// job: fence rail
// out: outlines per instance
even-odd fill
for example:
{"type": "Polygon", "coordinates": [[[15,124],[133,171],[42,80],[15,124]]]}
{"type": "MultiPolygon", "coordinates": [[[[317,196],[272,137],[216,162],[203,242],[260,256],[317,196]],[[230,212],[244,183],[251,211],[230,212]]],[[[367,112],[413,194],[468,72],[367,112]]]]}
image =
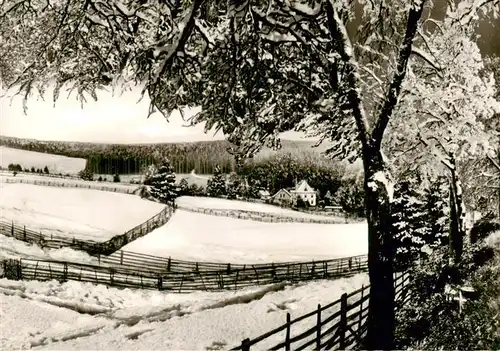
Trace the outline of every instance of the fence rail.
{"type": "Polygon", "coordinates": [[[6,183],[16,183],[36,185],[58,187],[77,188],[81,188],[97,190],[128,194],[133,194],[137,188],[128,186],[118,187],[98,185],[91,183],[87,184],[85,183],[75,182],[67,181],[69,182],[58,181],[54,181],[38,179],[7,178],[3,180],[6,183]]]}
{"type": "MultiPolygon", "coordinates": [[[[117,269],[145,276],[160,274],[164,275],[180,273],[181,280],[190,280],[196,285],[196,289],[215,289],[207,284],[206,280],[215,276],[209,272],[217,272],[217,287],[222,286],[236,289],[245,286],[266,284],[286,281],[295,282],[316,279],[322,279],[348,276],[361,272],[366,272],[368,263],[366,254],[351,257],[317,261],[250,264],[243,264],[212,262],[198,262],[188,261],[118,250],[125,244],[163,224],[171,217],[175,210],[173,206],[168,205],[161,212],[142,224],[133,228],[124,234],[113,238],[103,243],[61,236],[44,234],[7,222],[0,222],[0,233],[27,242],[34,243],[40,246],[55,249],[66,247],[85,251],[96,257],[95,266],[108,270],[117,269]],[[203,275],[209,274],[208,278],[203,275]]],[[[183,283],[185,288],[191,283],[183,283]]]]}
{"type": "Polygon", "coordinates": [[[327,218],[323,219],[315,218],[306,218],[282,215],[280,214],[274,214],[267,212],[262,212],[245,210],[223,209],[215,209],[198,207],[178,206],[178,209],[196,213],[201,213],[214,216],[227,217],[238,219],[246,219],[256,221],[272,223],[287,223],[291,222],[321,224],[336,224],[345,223],[345,219],[333,219],[327,218]]]}
{"type": "MultiPolygon", "coordinates": [[[[244,339],[239,346],[230,349],[248,351],[253,346],[259,344],[259,349],[278,350],[283,349],[287,350],[322,349],[350,349],[362,347],[362,341],[366,332],[368,314],[369,286],[363,286],[362,288],[348,294],[343,294],[340,299],[325,306],[318,305],[316,309],[291,321],[290,312],[286,316],[286,323],[264,334],[253,339],[244,339]],[[298,334],[292,334],[292,326],[299,326],[303,327],[298,334]],[[275,345],[275,339],[283,340],[275,345]]],[[[394,284],[395,288],[396,308],[401,306],[411,297],[409,286],[410,276],[408,272],[395,274],[394,284]]]]}
{"type": "Polygon", "coordinates": [[[335,278],[348,276],[368,270],[366,262],[355,267],[344,266],[342,260],[338,260],[339,264],[328,270],[328,265],[320,264],[327,269],[314,271],[314,265],[309,265],[310,270],[302,272],[303,267],[308,267],[308,263],[298,263],[283,265],[277,265],[271,264],[258,267],[245,265],[227,270],[205,270],[179,271],[153,270],[149,267],[132,269],[128,267],[85,264],[53,260],[22,259],[16,260],[3,260],[3,276],[9,279],[22,280],[50,280],[55,279],[61,281],[73,280],[119,287],[165,290],[177,293],[202,290],[210,291],[234,290],[251,286],[304,281],[315,279],[335,278]]]}
{"type": "Polygon", "coordinates": [[[160,212],[141,224],[129,230],[123,234],[117,235],[104,242],[99,242],[87,239],[78,239],[74,237],[63,236],[61,235],[45,234],[40,231],[28,229],[24,226],[17,225],[12,222],[0,221],[0,234],[13,237],[22,241],[36,244],[43,248],[60,249],[58,248],[67,247],[84,251],[92,255],[107,255],[117,251],[130,242],[149,233],[155,229],[165,224],[173,216],[175,209],[170,203],[160,212]]]}

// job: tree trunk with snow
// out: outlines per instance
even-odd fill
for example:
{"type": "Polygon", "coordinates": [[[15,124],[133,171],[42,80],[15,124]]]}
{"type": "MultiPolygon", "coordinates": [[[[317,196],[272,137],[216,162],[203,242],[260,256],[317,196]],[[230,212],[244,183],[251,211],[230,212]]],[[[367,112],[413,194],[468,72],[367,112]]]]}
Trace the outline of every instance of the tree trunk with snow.
{"type": "Polygon", "coordinates": [[[370,281],[370,298],[368,320],[368,331],[364,347],[368,349],[383,349],[388,350],[393,349],[395,315],[394,310],[395,305],[394,301],[393,268],[394,245],[391,230],[391,212],[390,205],[392,194],[392,187],[388,180],[389,174],[386,169],[380,151],[374,151],[364,160],[365,171],[366,213],[368,224],[368,241],[369,245],[368,258],[370,281]]]}
{"type": "Polygon", "coordinates": [[[465,211],[462,199],[462,192],[456,169],[456,164],[453,157],[452,160],[452,164],[454,167],[450,169],[451,173],[450,188],[450,240],[450,248],[452,251],[452,256],[454,260],[454,265],[456,266],[460,264],[463,251],[464,238],[465,234],[464,221],[465,211]]]}

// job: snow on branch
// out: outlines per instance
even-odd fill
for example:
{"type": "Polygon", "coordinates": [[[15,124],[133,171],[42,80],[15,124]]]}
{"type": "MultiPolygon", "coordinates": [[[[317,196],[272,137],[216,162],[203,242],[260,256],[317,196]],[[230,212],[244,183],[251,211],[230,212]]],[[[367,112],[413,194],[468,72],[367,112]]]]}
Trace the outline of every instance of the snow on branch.
{"type": "Polygon", "coordinates": [[[496,169],[500,172],[500,164],[497,162],[496,161],[491,155],[488,154],[486,155],[487,157],[496,169]]]}
{"type": "Polygon", "coordinates": [[[354,57],[354,51],[345,26],[331,0],[329,0],[326,5],[329,31],[332,38],[337,44],[337,49],[341,59],[349,69],[347,77],[347,83],[349,87],[348,95],[358,131],[358,135],[363,147],[368,147],[367,135],[368,131],[368,122],[362,101],[361,94],[361,79],[359,75],[357,62],[354,57]]]}
{"type": "Polygon", "coordinates": [[[303,16],[308,17],[314,17],[318,15],[321,11],[321,3],[320,1],[317,5],[316,3],[314,8],[309,7],[307,4],[296,1],[285,0],[285,4],[289,6],[291,10],[303,16]]]}
{"type": "Polygon", "coordinates": [[[396,71],[388,90],[388,94],[386,98],[377,120],[371,136],[376,149],[379,149],[383,138],[384,132],[388,124],[393,111],[396,106],[397,102],[406,73],[408,61],[412,51],[413,41],[416,34],[420,18],[422,14],[425,2],[426,1],[420,1],[414,5],[416,6],[411,6],[409,11],[406,28],[405,35],[398,54],[397,65],[396,71]]]}
{"type": "Polygon", "coordinates": [[[412,47],[411,52],[412,54],[417,56],[424,60],[426,62],[433,68],[435,69],[438,74],[438,75],[442,75],[439,73],[443,70],[442,69],[439,64],[435,61],[433,57],[422,49],[416,47],[412,47]]]}
{"type": "MultiPolygon", "coordinates": [[[[163,54],[167,56],[164,58],[151,83],[150,82],[145,88],[154,91],[156,90],[161,77],[169,67],[173,65],[173,61],[177,54],[183,52],[188,40],[192,33],[195,26],[195,16],[203,1],[204,0],[195,0],[190,10],[183,20],[178,26],[179,30],[172,44],[167,46],[157,47],[154,51],[154,56],[158,57],[163,54]]],[[[150,92],[151,99],[155,99],[155,94],[150,92]]],[[[150,113],[152,113],[152,109],[150,109],[150,113]]]]}

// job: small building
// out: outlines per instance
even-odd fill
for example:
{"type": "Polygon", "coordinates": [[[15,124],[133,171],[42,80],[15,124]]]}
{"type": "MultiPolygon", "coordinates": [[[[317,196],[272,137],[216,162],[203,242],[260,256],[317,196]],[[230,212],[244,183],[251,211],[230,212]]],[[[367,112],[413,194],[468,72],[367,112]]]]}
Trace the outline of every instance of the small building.
{"type": "Polygon", "coordinates": [[[281,189],[272,197],[273,201],[279,203],[283,205],[287,204],[291,205],[294,201],[294,199],[291,193],[286,189],[281,189]]]}
{"type": "Polygon", "coordinates": [[[303,180],[297,184],[295,188],[289,189],[281,189],[272,197],[274,201],[282,204],[287,203],[292,204],[296,204],[297,199],[300,198],[311,206],[316,206],[317,195],[315,190],[304,180],[303,180]]]}
{"type": "Polygon", "coordinates": [[[271,196],[269,192],[270,191],[268,191],[264,189],[260,189],[258,192],[260,199],[265,200],[267,200],[271,198],[271,196]]]}
{"type": "Polygon", "coordinates": [[[297,184],[294,191],[293,189],[291,193],[294,198],[294,202],[298,198],[300,198],[311,206],[316,206],[317,195],[315,189],[314,189],[308,184],[306,180],[303,180],[297,184]]]}

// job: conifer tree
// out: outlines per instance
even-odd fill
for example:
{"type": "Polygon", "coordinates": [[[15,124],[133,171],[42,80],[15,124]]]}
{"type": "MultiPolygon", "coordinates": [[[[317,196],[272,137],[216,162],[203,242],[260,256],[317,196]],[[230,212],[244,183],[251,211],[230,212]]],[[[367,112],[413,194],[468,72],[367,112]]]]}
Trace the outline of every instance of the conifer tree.
{"type": "Polygon", "coordinates": [[[165,203],[173,201],[177,196],[175,181],[175,177],[174,169],[168,161],[164,161],[162,165],[159,167],[157,172],[151,177],[150,182],[150,192],[152,197],[156,199],[160,202],[165,203]]]}
{"type": "Polygon", "coordinates": [[[214,174],[212,178],[210,178],[207,184],[207,195],[211,197],[217,197],[222,195],[226,195],[227,192],[226,187],[226,183],[224,175],[221,172],[219,165],[217,165],[214,170],[214,174]]]}
{"type": "Polygon", "coordinates": [[[180,182],[179,181],[178,192],[179,196],[185,195],[189,195],[189,184],[186,178],[182,178],[180,182]]]}
{"type": "Polygon", "coordinates": [[[425,225],[426,219],[425,207],[421,196],[416,189],[415,182],[410,180],[406,180],[397,184],[395,188],[395,195],[394,200],[391,205],[392,213],[392,228],[396,251],[395,262],[396,266],[405,267],[419,257],[422,248],[426,243],[427,229],[425,225]]]}
{"type": "Polygon", "coordinates": [[[243,186],[241,180],[238,175],[234,172],[232,172],[229,177],[227,188],[227,194],[229,199],[235,199],[243,193],[243,186]]]}
{"type": "Polygon", "coordinates": [[[427,215],[427,221],[426,219],[427,229],[429,234],[427,243],[432,247],[441,246],[447,244],[448,240],[448,216],[449,212],[448,195],[448,191],[445,177],[440,177],[431,182],[430,186],[424,190],[424,204],[427,215]]]}

